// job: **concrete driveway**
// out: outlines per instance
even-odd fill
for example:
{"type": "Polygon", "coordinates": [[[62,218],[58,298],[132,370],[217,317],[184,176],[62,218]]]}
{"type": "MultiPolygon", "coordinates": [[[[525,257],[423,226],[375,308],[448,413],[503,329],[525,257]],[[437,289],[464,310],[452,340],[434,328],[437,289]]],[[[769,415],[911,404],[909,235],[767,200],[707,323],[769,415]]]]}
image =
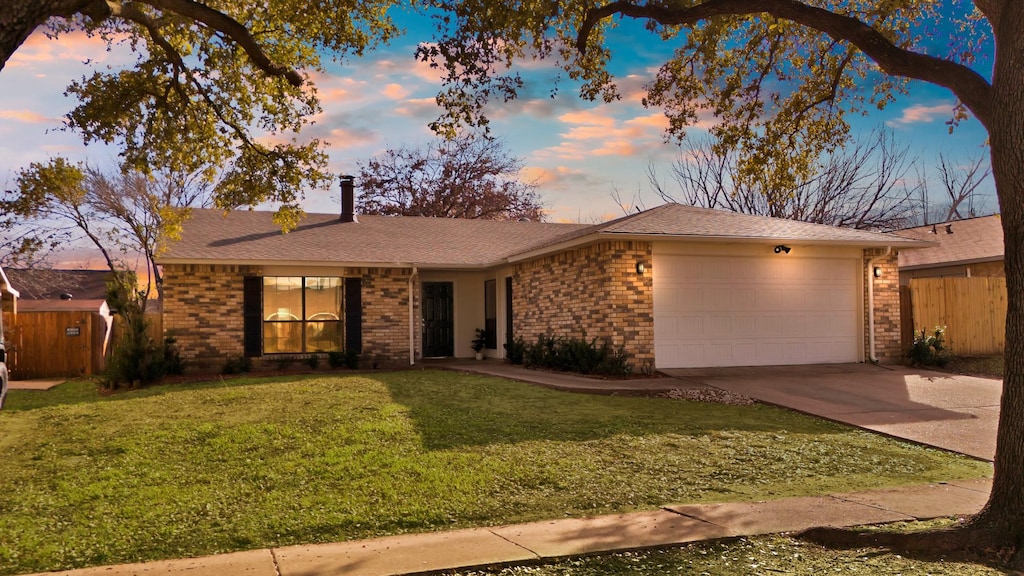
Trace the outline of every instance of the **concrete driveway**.
{"type": "Polygon", "coordinates": [[[920,443],[947,449],[990,461],[994,456],[1002,381],[998,380],[965,376],[901,367],[885,367],[868,364],[841,364],[833,365],[689,369],[662,370],[667,374],[694,384],[705,384],[748,396],[758,400],[920,443]]]}

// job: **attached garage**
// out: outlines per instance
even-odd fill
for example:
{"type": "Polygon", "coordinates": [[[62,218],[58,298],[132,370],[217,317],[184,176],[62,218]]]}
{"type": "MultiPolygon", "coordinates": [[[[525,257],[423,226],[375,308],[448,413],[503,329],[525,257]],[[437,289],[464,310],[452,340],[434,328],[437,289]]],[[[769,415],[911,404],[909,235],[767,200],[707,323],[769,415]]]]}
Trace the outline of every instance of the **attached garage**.
{"type": "Polygon", "coordinates": [[[653,292],[655,361],[657,368],[674,368],[858,362],[863,359],[861,253],[859,249],[795,247],[789,252],[775,253],[773,245],[725,245],[677,244],[655,243],[653,258],[653,292]]]}

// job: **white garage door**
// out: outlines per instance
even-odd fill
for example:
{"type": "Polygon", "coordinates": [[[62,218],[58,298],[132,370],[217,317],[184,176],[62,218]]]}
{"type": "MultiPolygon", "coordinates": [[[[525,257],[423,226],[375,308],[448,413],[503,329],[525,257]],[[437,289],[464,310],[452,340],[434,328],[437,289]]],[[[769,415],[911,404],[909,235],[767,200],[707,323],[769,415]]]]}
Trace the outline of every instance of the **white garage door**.
{"type": "Polygon", "coordinates": [[[859,298],[859,261],[851,258],[798,258],[791,254],[768,257],[669,255],[656,256],[654,262],[654,322],[656,366],[660,368],[775,365],[850,362],[860,361],[859,298]]]}

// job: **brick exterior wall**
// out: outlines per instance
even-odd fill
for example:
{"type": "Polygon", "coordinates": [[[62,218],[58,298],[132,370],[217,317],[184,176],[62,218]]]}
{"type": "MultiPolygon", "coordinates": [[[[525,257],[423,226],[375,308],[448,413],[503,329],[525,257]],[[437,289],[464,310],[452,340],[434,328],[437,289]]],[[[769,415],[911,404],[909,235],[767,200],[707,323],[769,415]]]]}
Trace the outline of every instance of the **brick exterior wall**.
{"type": "MultiPolygon", "coordinates": [[[[219,371],[228,360],[243,355],[243,277],[263,275],[260,267],[221,265],[166,265],[164,271],[163,326],[165,334],[175,337],[187,368],[191,371],[219,371]]],[[[363,357],[367,367],[378,366],[408,365],[409,330],[408,299],[409,269],[344,269],[338,276],[361,276],[363,313],[362,326],[363,357]]]]}
{"type": "MultiPolygon", "coordinates": [[[[362,326],[363,358],[379,367],[409,365],[409,280],[411,269],[395,269],[362,269],[362,307],[363,311],[362,326]]],[[[367,368],[374,367],[371,363],[367,368]]]]}
{"type": "Polygon", "coordinates": [[[874,284],[874,312],[868,308],[868,289],[864,292],[865,328],[864,355],[870,359],[870,347],[868,314],[874,313],[875,355],[880,363],[898,364],[903,362],[903,353],[901,341],[899,282],[898,262],[896,250],[887,257],[878,260],[870,265],[870,260],[885,253],[885,249],[865,249],[863,258],[865,282],[874,284]],[[874,278],[873,267],[879,267],[883,270],[880,278],[874,278]]]}
{"type": "Polygon", "coordinates": [[[549,334],[559,336],[597,338],[608,342],[615,347],[624,346],[635,369],[654,365],[653,286],[650,270],[641,275],[636,272],[636,264],[642,260],[650,269],[652,256],[651,242],[625,241],[605,241],[597,244],[544,257],[516,265],[513,277],[513,318],[515,335],[530,343],[540,335],[549,334]]]}
{"type": "Polygon", "coordinates": [[[243,354],[243,277],[250,275],[260,275],[259,268],[228,265],[166,265],[164,269],[163,312],[163,327],[165,334],[176,337],[183,361],[188,368],[202,371],[219,370],[228,358],[237,358],[243,354]]]}

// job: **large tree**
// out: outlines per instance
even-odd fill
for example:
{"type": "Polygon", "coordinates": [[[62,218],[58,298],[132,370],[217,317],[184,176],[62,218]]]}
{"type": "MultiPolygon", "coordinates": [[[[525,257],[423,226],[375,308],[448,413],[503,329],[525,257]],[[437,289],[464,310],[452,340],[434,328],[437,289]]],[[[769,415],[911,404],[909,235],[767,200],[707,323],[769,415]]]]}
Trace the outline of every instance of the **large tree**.
{"type": "Polygon", "coordinates": [[[851,228],[887,231],[908,227],[916,222],[918,209],[914,200],[919,187],[909,184],[907,178],[915,165],[906,145],[899,144],[891,132],[880,129],[867,138],[826,155],[810,177],[797,180],[792,188],[762,188],[756,180],[752,182],[741,174],[740,159],[735,150],[719,155],[712,140],[686,138],[680,145],[680,154],[670,167],[671,177],[677,184],[677,190],[671,190],[662,185],[655,165],[650,165],[648,171],[652,187],[663,200],[748,214],[761,215],[851,228]]]}
{"type": "Polygon", "coordinates": [[[538,221],[543,218],[542,206],[535,185],[520,178],[522,160],[509,154],[500,141],[466,133],[451,139],[442,139],[418,147],[406,146],[388,150],[365,162],[359,162],[360,195],[357,204],[358,212],[372,214],[496,220],[513,220],[526,219],[538,221]]]}
{"type": "Polygon", "coordinates": [[[0,70],[31,33],[40,30],[55,40],[76,31],[103,38],[111,47],[133,51],[137,58],[135,64],[122,69],[95,69],[70,85],[67,93],[80,101],[66,117],[66,126],[81,133],[86,143],[101,141],[119,146],[125,166],[147,173],[156,167],[192,172],[211,167],[228,169],[227,175],[217,183],[216,204],[224,209],[270,201],[279,203],[278,222],[287,228],[296,222],[305,190],[330,185],[322,141],[300,141],[298,134],[320,107],[316,93],[309,81],[309,73],[319,70],[321,54],[358,54],[378,40],[386,40],[396,32],[386,12],[393,0],[327,0],[308,4],[287,0],[0,0],[0,70]]]}
{"type": "Polygon", "coordinates": [[[523,84],[514,66],[519,58],[552,59],[582,84],[582,97],[614,100],[618,94],[609,67],[613,56],[626,58],[637,41],[611,44],[616,27],[638,21],[657,40],[675,48],[648,85],[647,104],[665,109],[672,133],[680,134],[701,110],[714,112],[720,123],[711,131],[721,151],[738,150],[742,177],[770,189],[807,176],[820,154],[844,144],[849,137],[848,117],[872,106],[885,106],[914,79],[946,88],[958,99],[950,128],[972,114],[988,131],[993,174],[1002,214],[1008,295],[1004,380],[992,492],[986,507],[959,531],[920,538],[930,545],[1010,549],[1013,563],[1024,566],[1024,378],[1024,97],[1024,2],[1017,0],[826,0],[514,0],[498,4],[489,0],[431,0],[442,31],[434,44],[421,46],[419,55],[444,69],[449,86],[438,98],[449,109],[437,126],[479,121],[489,98],[514,98],[523,84]]]}
{"type": "Polygon", "coordinates": [[[160,241],[176,238],[191,208],[208,207],[210,200],[209,190],[195,175],[160,172],[150,176],[128,170],[107,172],[82,164],[75,164],[59,157],[44,163],[34,163],[19,172],[16,189],[5,191],[0,199],[0,247],[9,236],[22,240],[21,245],[50,248],[85,244],[97,250],[112,273],[136,269],[147,274],[142,309],[153,288],[162,297],[162,275],[156,263],[160,241]],[[131,263],[141,256],[145,265],[139,268],[131,263]]]}

